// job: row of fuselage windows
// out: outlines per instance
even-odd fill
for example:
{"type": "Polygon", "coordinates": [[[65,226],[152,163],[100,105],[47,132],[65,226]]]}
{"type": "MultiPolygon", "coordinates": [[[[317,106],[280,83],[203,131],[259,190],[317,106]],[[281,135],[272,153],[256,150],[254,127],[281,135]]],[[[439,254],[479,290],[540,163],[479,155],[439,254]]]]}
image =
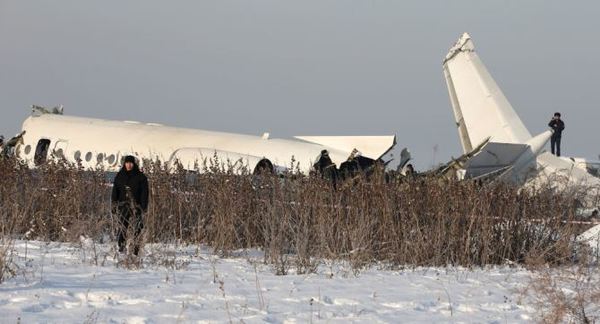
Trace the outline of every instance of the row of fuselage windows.
{"type": "MultiPolygon", "coordinates": [[[[47,160],[49,149],[50,144],[50,140],[45,139],[41,139],[37,144],[34,156],[34,163],[37,165],[43,164],[47,160]]],[[[97,165],[105,162],[113,167],[117,161],[117,155],[113,154],[107,155],[103,153],[98,153],[95,157],[97,165]]],[[[73,153],[73,157],[75,161],[80,161],[91,162],[94,157],[94,153],[88,151],[83,157],[81,151],[78,150],[73,153]]],[[[67,158],[62,148],[59,148],[53,151],[54,156],[58,158],[67,158]]],[[[26,145],[24,149],[25,156],[27,156],[31,153],[32,149],[32,145],[26,145]]]]}

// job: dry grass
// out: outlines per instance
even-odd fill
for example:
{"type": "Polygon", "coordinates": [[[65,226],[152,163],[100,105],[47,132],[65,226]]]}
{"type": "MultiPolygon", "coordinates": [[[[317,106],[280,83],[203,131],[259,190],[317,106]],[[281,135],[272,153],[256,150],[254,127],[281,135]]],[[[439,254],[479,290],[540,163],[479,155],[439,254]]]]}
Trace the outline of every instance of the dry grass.
{"type": "Polygon", "coordinates": [[[596,261],[580,260],[577,264],[555,267],[536,267],[532,274],[532,279],[528,286],[521,291],[521,295],[532,302],[536,310],[539,321],[545,323],[595,323],[600,321],[600,268],[596,261]]]}
{"type": "MultiPolygon", "coordinates": [[[[600,303],[600,282],[597,265],[580,259],[575,236],[587,228],[574,221],[579,196],[574,191],[561,193],[548,188],[522,190],[501,182],[484,184],[430,177],[399,178],[376,169],[372,174],[333,184],[320,178],[292,173],[276,176],[268,174],[254,176],[244,169],[235,171],[231,163],[214,159],[198,165],[199,173],[191,173],[181,169],[170,173],[162,163],[146,161],[144,170],[149,179],[151,194],[149,210],[144,216],[144,227],[141,244],[150,243],[206,244],[222,255],[228,255],[239,249],[258,248],[263,250],[265,263],[271,264],[276,273],[284,275],[292,268],[298,273],[314,272],[320,262],[346,261],[357,271],[366,266],[401,267],[461,265],[466,267],[505,264],[520,264],[537,269],[537,275],[525,291],[540,310],[540,320],[546,322],[593,322],[597,320],[597,307],[600,303]]],[[[15,273],[11,257],[13,239],[19,238],[80,243],[82,237],[91,238],[93,243],[115,237],[119,220],[110,211],[110,182],[103,170],[83,171],[76,166],[60,162],[51,162],[33,171],[13,159],[0,159],[0,282],[15,273]]],[[[144,258],[178,269],[175,256],[148,250],[144,258]]],[[[129,269],[140,266],[140,259],[126,258],[121,264],[129,269]]],[[[98,264],[98,255],[92,257],[98,264]]]]}
{"type": "MultiPolygon", "coordinates": [[[[228,161],[210,160],[198,167],[208,172],[194,174],[181,170],[170,174],[160,162],[146,162],[145,168],[151,187],[151,201],[148,212],[144,217],[144,242],[201,243],[209,245],[224,256],[239,248],[260,248],[265,250],[265,262],[273,264],[278,273],[283,274],[292,266],[299,272],[312,272],[322,259],[349,261],[356,269],[376,263],[392,266],[442,266],[451,265],[474,266],[524,262],[529,259],[554,264],[569,262],[574,248],[573,237],[582,230],[581,225],[568,223],[575,218],[576,199],[571,195],[558,194],[546,188],[535,192],[523,191],[504,183],[479,184],[475,182],[461,182],[438,178],[392,179],[381,170],[377,170],[367,178],[363,176],[337,184],[335,188],[326,180],[294,174],[252,176],[249,172],[235,173],[228,161]]],[[[98,240],[107,235],[114,237],[118,223],[115,215],[110,212],[110,182],[102,170],[82,172],[75,166],[57,162],[32,170],[12,159],[0,160],[0,170],[3,180],[0,186],[0,218],[4,224],[12,224],[1,233],[33,239],[76,242],[83,236],[98,240]]]]}
{"type": "Polygon", "coordinates": [[[5,238],[1,238],[0,241],[0,284],[7,279],[10,278],[16,274],[16,270],[13,262],[12,253],[13,249],[12,240],[5,238]]]}

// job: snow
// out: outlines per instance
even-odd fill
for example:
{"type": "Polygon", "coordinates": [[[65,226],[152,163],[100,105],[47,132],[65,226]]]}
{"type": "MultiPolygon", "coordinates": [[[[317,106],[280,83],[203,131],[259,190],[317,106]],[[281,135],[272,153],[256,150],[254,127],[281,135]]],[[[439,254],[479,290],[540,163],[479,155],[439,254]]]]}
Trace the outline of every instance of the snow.
{"type": "Polygon", "coordinates": [[[591,250],[593,256],[597,258],[600,256],[600,225],[596,225],[585,232],[579,235],[578,240],[579,242],[586,243],[590,246],[591,250]]]}
{"type": "Polygon", "coordinates": [[[219,323],[223,322],[246,323],[349,323],[472,322],[489,323],[525,322],[533,320],[535,309],[520,302],[519,292],[529,281],[531,273],[523,269],[503,267],[471,270],[460,268],[420,268],[408,270],[380,270],[372,268],[356,274],[348,267],[338,263],[321,265],[315,274],[293,274],[277,277],[271,267],[261,263],[262,258],[259,251],[240,252],[228,258],[218,258],[206,247],[191,246],[181,247],[158,245],[145,246],[143,267],[136,270],[126,269],[114,259],[114,246],[106,244],[94,245],[85,239],[81,244],[51,243],[35,241],[15,241],[13,260],[17,275],[0,285],[0,322],[45,323],[188,323],[219,323]]]}

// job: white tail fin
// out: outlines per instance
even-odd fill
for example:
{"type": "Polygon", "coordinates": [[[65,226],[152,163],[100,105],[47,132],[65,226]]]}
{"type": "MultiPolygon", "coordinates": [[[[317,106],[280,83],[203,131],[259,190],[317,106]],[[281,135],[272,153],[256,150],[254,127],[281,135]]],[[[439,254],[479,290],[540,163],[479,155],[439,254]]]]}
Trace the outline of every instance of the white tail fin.
{"type": "Polygon", "coordinates": [[[533,138],[514,110],[475,52],[473,43],[469,35],[465,33],[450,50],[443,62],[443,68],[454,113],[461,141],[467,160],[464,165],[466,176],[477,177],[496,172],[501,172],[500,178],[509,179],[517,183],[535,186],[544,184],[561,189],[585,190],[585,194],[580,200],[584,208],[597,208],[600,191],[600,180],[575,166],[571,161],[565,160],[543,151],[552,134],[548,130],[533,138]]]}
{"type": "Polygon", "coordinates": [[[491,136],[490,141],[501,143],[525,143],[532,137],[504,95],[479,58],[474,49],[474,45],[469,35],[465,33],[450,50],[443,63],[443,67],[450,98],[459,132],[464,153],[468,152],[491,136]]]}

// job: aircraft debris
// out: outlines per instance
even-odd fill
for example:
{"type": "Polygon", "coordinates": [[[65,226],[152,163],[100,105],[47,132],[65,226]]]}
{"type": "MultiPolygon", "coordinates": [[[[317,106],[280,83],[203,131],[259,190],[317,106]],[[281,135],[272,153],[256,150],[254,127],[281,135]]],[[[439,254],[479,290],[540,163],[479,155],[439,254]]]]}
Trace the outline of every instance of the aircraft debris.
{"type": "Polygon", "coordinates": [[[470,36],[465,32],[450,50],[443,61],[443,70],[459,136],[465,154],[436,171],[439,174],[454,176],[458,174],[467,179],[490,178],[508,181],[526,187],[550,186],[557,189],[585,188],[585,198],[581,201],[582,209],[597,210],[599,205],[600,189],[600,179],[590,174],[586,168],[576,164],[574,160],[556,157],[545,151],[546,144],[552,135],[552,131],[546,131],[536,136],[532,136],[521,120],[516,112],[480,59],[470,36]]]}
{"type": "Polygon", "coordinates": [[[25,135],[26,131],[22,131],[21,133],[17,134],[9,140],[5,142],[4,143],[4,138],[5,137],[1,136],[0,145],[0,156],[4,156],[4,157],[13,155],[15,152],[15,147],[22,142],[22,137],[25,135]]]}

